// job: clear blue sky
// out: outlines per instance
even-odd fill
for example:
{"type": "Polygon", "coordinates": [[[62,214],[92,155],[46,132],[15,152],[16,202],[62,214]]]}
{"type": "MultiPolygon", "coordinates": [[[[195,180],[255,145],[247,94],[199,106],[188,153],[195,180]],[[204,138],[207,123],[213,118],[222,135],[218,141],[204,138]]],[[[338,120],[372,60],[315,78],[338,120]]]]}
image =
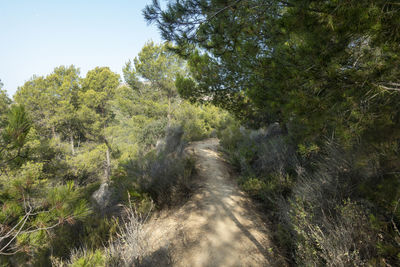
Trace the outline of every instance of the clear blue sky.
{"type": "Polygon", "coordinates": [[[12,97],[18,86],[22,85],[34,75],[48,75],[56,66],[73,64],[81,69],[81,76],[85,76],[87,71],[97,66],[109,66],[112,70],[121,74],[121,70],[125,62],[135,57],[145,43],[149,40],[160,42],[160,37],[157,29],[154,25],[148,26],[142,15],[142,10],[150,0],[16,0],[0,0],[0,77],[8,94],[12,97]]]}

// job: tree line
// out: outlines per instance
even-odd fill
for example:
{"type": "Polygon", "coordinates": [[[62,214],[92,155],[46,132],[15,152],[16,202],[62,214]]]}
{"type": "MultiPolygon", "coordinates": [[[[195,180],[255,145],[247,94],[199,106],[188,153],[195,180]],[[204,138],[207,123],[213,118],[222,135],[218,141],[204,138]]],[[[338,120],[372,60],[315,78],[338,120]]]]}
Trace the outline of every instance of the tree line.
{"type": "Polygon", "coordinates": [[[155,146],[170,133],[178,144],[207,137],[222,124],[226,114],[211,106],[193,105],[179,97],[175,85],[175,77],[186,73],[186,63],[167,49],[166,45],[148,42],[133,61],[128,61],[123,68],[123,79],[107,67],[97,67],[87,72],[86,77],[81,77],[79,69],[73,65],[56,67],[53,72],[45,76],[34,76],[19,88],[11,100],[4,91],[0,91],[0,205],[0,259],[2,263],[14,265],[50,265],[51,260],[67,260],[71,252],[83,246],[93,249],[101,248],[115,236],[119,223],[118,217],[123,215],[117,205],[134,203],[141,212],[146,212],[152,202],[159,208],[171,204],[174,193],[190,189],[181,181],[188,180],[193,165],[173,148],[169,150],[155,146]]]}

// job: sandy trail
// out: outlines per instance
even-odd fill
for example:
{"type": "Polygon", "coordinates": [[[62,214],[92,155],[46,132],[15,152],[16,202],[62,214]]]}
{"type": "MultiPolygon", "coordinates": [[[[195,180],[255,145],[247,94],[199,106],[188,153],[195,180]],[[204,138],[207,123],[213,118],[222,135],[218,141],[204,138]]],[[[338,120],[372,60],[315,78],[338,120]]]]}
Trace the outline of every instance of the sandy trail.
{"type": "MultiPolygon", "coordinates": [[[[176,211],[169,211],[169,214],[161,215],[151,223],[152,230],[152,239],[149,243],[153,245],[153,251],[164,249],[169,251],[169,266],[270,266],[285,265],[283,260],[279,257],[277,251],[271,244],[267,227],[264,220],[257,212],[249,198],[239,189],[230,176],[229,167],[218,154],[217,149],[219,144],[217,139],[210,139],[192,143],[188,150],[196,158],[196,166],[200,187],[190,200],[176,211]]],[[[166,261],[156,264],[152,261],[151,265],[166,266],[166,261]]]]}

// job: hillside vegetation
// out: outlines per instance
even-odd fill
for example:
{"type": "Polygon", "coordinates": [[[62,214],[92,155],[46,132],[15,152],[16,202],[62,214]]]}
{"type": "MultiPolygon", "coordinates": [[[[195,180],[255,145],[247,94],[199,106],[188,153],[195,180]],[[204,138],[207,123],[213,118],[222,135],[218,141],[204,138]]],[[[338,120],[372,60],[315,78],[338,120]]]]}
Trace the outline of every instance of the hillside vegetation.
{"type": "MultiPolygon", "coordinates": [[[[111,254],[116,259],[122,251],[123,241],[117,241],[117,236],[125,236],[120,232],[134,230],[124,228],[124,222],[129,222],[132,227],[141,224],[138,218],[148,216],[150,211],[174,205],[189,196],[191,189],[190,177],[193,170],[193,161],[182,154],[185,143],[210,136],[227,122],[228,114],[210,105],[193,105],[179,97],[174,84],[175,76],[187,72],[185,62],[167,50],[165,45],[160,45],[149,42],[134,60],[127,63],[123,70],[125,83],[107,67],[98,67],[88,72],[86,77],[81,77],[76,66],[60,66],[47,76],[33,77],[19,88],[12,101],[2,90],[0,101],[1,115],[0,160],[0,261],[4,266],[51,265],[51,259],[55,265],[61,265],[72,256],[71,261],[80,266],[96,266],[89,262],[98,260],[106,264],[103,247],[120,246],[111,254]],[[79,256],[79,251],[84,251],[85,256],[79,256]]],[[[132,254],[130,260],[134,260],[138,257],[132,254]]]]}
{"type": "MultiPolygon", "coordinates": [[[[172,207],[182,207],[195,191],[195,159],[185,152],[186,143],[218,136],[220,151],[237,173],[237,184],[260,206],[270,233],[271,248],[263,247],[245,226],[239,227],[262,254],[259,261],[273,262],[268,255],[277,252],[277,265],[304,266],[400,266],[400,5],[397,1],[375,0],[170,0],[164,5],[155,0],[143,10],[145,21],[157,25],[165,44],[147,43],[138,55],[123,67],[123,79],[107,67],[97,67],[82,77],[76,66],[60,66],[47,76],[33,77],[18,89],[12,100],[0,89],[0,262],[2,266],[133,266],[147,262],[147,244],[154,233],[146,225],[156,211],[170,211],[172,207]]],[[[239,216],[231,215],[231,233],[235,233],[239,216]]],[[[220,161],[214,148],[201,148],[220,161]]],[[[241,208],[234,205],[221,213],[241,208]]],[[[246,243],[224,245],[233,248],[246,243]]],[[[224,172],[220,177],[231,177],[224,172]]]]}
{"type": "Polygon", "coordinates": [[[188,61],[189,76],[179,76],[176,82],[180,95],[193,102],[211,102],[230,111],[238,121],[220,134],[221,143],[232,164],[236,166],[241,175],[239,182],[246,191],[265,205],[265,210],[275,223],[276,240],[285,251],[290,264],[304,266],[397,266],[400,262],[400,160],[400,8],[399,3],[381,0],[330,0],[326,1],[294,0],[242,0],[234,1],[208,0],[172,1],[164,9],[156,0],[144,10],[145,19],[158,26],[164,39],[172,44],[171,49],[188,61]]]}

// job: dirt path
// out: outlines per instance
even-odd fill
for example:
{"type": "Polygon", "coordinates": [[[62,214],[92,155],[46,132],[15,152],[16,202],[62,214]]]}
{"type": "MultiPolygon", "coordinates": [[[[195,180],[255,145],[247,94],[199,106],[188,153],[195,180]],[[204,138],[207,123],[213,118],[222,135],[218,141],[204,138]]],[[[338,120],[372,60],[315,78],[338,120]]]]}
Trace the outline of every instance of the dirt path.
{"type": "MultiPolygon", "coordinates": [[[[189,152],[195,157],[200,187],[188,202],[175,212],[160,217],[154,221],[152,236],[153,240],[149,243],[158,244],[153,250],[160,252],[162,248],[169,251],[170,266],[270,266],[285,265],[272,246],[269,240],[269,233],[263,219],[256,213],[253,205],[246,195],[240,191],[230,176],[228,166],[220,157],[217,150],[219,144],[217,139],[209,139],[207,140],[193,143],[189,148],[189,152]]],[[[159,265],[165,266],[165,263],[159,265]]]]}

